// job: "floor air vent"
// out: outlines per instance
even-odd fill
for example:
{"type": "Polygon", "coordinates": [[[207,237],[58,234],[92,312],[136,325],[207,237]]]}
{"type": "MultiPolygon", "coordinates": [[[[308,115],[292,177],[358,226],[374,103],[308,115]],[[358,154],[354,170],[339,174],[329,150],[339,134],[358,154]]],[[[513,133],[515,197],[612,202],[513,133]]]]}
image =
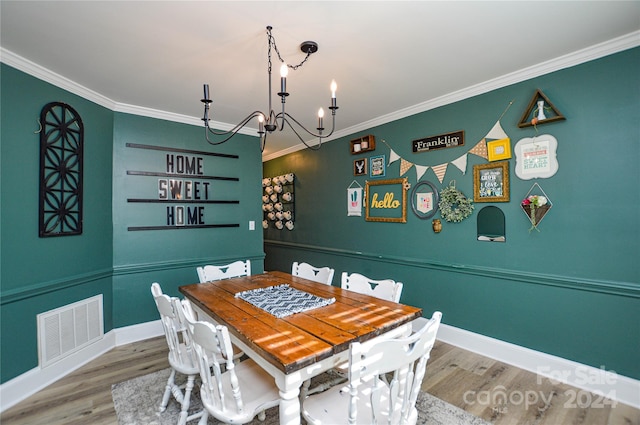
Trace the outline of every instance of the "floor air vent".
{"type": "Polygon", "coordinates": [[[97,340],[101,339],[104,333],[103,318],[103,298],[102,294],[37,315],[38,325],[38,341],[40,366],[45,367],[75,352],[97,340]]]}

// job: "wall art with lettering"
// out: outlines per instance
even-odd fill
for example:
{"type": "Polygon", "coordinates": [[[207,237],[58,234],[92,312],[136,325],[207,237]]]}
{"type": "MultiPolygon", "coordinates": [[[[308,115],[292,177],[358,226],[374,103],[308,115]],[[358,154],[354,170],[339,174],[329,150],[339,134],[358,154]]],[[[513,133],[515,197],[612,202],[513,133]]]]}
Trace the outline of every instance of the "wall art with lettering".
{"type": "Polygon", "coordinates": [[[507,161],[493,163],[474,165],[474,202],[509,202],[509,166],[507,161]]]}
{"type": "Polygon", "coordinates": [[[164,223],[150,223],[146,225],[134,225],[127,227],[128,231],[185,229],[189,228],[206,228],[239,227],[239,223],[216,223],[206,214],[208,205],[239,205],[239,199],[214,199],[214,184],[225,184],[239,181],[239,177],[210,175],[205,164],[205,159],[211,157],[231,159],[238,159],[238,155],[226,154],[150,145],[127,143],[127,148],[143,149],[150,150],[157,159],[157,170],[128,170],[126,175],[155,178],[154,184],[155,188],[152,197],[144,198],[128,198],[126,202],[137,204],[157,204],[166,211],[164,223]]]}
{"type": "Polygon", "coordinates": [[[412,141],[412,151],[415,153],[424,152],[438,149],[455,147],[464,145],[464,130],[432,136],[412,141]]]}
{"type": "Polygon", "coordinates": [[[528,180],[534,178],[548,178],[553,176],[557,171],[559,167],[556,153],[558,141],[551,135],[545,134],[531,138],[524,138],[517,142],[514,148],[516,159],[515,173],[517,177],[523,180],[528,180]]]}
{"type": "Polygon", "coordinates": [[[386,173],[386,167],[385,158],[384,154],[379,156],[374,156],[369,158],[370,169],[369,174],[372,177],[384,177],[386,173]]]}
{"type": "Polygon", "coordinates": [[[366,181],[365,192],[366,214],[365,221],[386,222],[393,222],[406,223],[406,219],[407,189],[409,185],[406,177],[388,180],[370,181],[366,181]]]}

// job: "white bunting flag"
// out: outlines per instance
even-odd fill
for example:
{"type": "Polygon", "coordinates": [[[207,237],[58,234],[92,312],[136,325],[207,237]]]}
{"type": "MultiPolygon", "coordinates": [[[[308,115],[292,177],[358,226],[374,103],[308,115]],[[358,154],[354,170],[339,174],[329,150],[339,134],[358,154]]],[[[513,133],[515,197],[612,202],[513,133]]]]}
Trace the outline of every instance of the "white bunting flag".
{"type": "Polygon", "coordinates": [[[508,136],[501,126],[499,119],[495,124],[494,126],[485,137],[487,139],[501,139],[508,138],[508,136]]]}
{"type": "Polygon", "coordinates": [[[466,173],[467,163],[467,153],[466,153],[462,155],[462,156],[451,162],[454,165],[461,171],[463,175],[466,173]]]}
{"type": "Polygon", "coordinates": [[[389,165],[395,161],[401,158],[400,156],[395,153],[391,148],[390,150],[389,161],[388,165],[389,165]]]}
{"type": "Polygon", "coordinates": [[[428,169],[430,167],[426,166],[422,166],[413,164],[415,165],[416,173],[416,180],[419,181],[424,174],[428,169]]]}

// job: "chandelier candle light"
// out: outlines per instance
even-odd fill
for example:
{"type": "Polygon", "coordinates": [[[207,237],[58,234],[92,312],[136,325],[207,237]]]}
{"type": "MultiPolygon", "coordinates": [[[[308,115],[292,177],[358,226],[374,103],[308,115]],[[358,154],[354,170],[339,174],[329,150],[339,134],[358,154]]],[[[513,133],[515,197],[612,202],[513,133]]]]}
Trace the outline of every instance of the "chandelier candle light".
{"type": "Polygon", "coordinates": [[[310,131],[301,124],[285,110],[286,97],[290,95],[286,90],[286,80],[289,68],[295,70],[303,65],[313,53],[318,51],[318,43],[311,41],[305,41],[299,47],[306,55],[299,65],[288,65],[281,57],[274,38],[271,33],[272,27],[267,25],[268,47],[268,70],[269,93],[268,97],[269,103],[269,113],[255,111],[246,117],[238,124],[229,131],[216,131],[209,126],[209,111],[212,101],[209,96],[209,85],[204,83],[204,98],[200,100],[204,105],[204,114],[203,119],[205,127],[205,134],[207,142],[213,145],[225,143],[236,134],[254,118],[258,118],[258,130],[261,146],[261,151],[264,151],[268,134],[273,132],[277,129],[281,132],[287,124],[302,143],[309,148],[315,150],[319,149],[322,143],[322,138],[331,136],[335,129],[335,117],[337,108],[336,94],[337,86],[334,80],[331,84],[331,103],[329,107],[332,113],[332,128],[328,134],[323,134],[324,128],[324,111],[321,107],[318,112],[318,122],[317,133],[310,131]],[[271,51],[272,47],[276,51],[278,58],[282,63],[280,74],[280,91],[276,94],[281,97],[282,110],[276,113],[272,107],[272,72],[271,51]],[[317,145],[310,145],[304,141],[294,125],[320,140],[317,145]],[[210,139],[209,134],[225,137],[221,140],[217,141],[210,139]]]}

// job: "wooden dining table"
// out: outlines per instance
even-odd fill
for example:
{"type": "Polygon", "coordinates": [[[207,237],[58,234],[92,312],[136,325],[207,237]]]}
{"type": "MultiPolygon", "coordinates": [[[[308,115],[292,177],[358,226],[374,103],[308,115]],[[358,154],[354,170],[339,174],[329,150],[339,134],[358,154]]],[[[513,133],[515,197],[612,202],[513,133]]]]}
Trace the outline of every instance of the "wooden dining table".
{"type": "Polygon", "coordinates": [[[306,381],[348,360],[349,347],[351,343],[391,337],[410,331],[410,322],[422,315],[422,309],[385,300],[309,280],[283,272],[273,271],[266,273],[210,282],[180,286],[179,290],[192,304],[200,318],[203,314],[215,322],[228,327],[233,343],[275,378],[281,397],[279,412],[280,424],[300,425],[300,386],[306,381]],[[235,295],[240,292],[286,284],[295,289],[323,298],[335,298],[335,303],[279,318],[235,295]]]}

